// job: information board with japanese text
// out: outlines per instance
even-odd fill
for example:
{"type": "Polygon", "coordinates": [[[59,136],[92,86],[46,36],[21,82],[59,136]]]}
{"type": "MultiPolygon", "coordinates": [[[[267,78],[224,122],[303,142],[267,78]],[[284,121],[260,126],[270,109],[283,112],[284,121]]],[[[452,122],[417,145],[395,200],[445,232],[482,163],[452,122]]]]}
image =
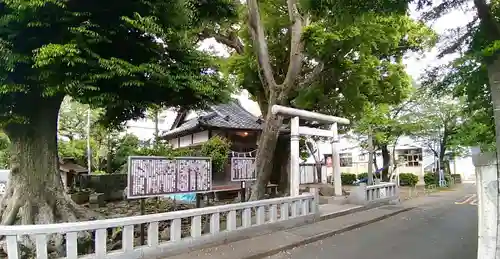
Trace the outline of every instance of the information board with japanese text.
{"type": "Polygon", "coordinates": [[[251,181],[256,180],[255,158],[249,157],[234,157],[232,158],[231,159],[231,181],[251,181]]]}
{"type": "Polygon", "coordinates": [[[212,186],[211,158],[205,157],[177,157],[173,158],[140,156],[131,156],[128,160],[128,186],[127,195],[128,199],[152,197],[160,196],[170,194],[182,193],[203,192],[211,190],[212,186]]]}

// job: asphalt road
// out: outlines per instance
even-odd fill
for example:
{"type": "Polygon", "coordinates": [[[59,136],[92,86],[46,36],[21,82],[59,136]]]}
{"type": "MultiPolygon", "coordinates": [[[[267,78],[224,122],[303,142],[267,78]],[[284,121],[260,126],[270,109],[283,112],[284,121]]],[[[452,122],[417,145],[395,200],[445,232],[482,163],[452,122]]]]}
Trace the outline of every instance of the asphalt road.
{"type": "Polygon", "coordinates": [[[274,259],[361,259],[365,258],[372,259],[472,259],[477,258],[477,209],[474,186],[470,185],[459,191],[443,195],[434,195],[428,198],[416,209],[364,227],[336,236],[280,253],[267,258],[274,259]]]}

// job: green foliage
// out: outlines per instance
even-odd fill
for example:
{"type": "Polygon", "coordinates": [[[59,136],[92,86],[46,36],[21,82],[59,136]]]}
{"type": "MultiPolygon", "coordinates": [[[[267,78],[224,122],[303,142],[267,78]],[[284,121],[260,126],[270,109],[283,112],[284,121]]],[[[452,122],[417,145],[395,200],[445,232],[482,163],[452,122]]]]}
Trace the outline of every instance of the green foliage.
{"type": "Polygon", "coordinates": [[[410,173],[401,173],[400,175],[399,173],[400,185],[403,186],[409,186],[414,187],[418,183],[419,179],[417,175],[410,173]]]}
{"type": "Polygon", "coordinates": [[[224,168],[228,161],[229,152],[230,152],[231,145],[230,141],[226,139],[219,136],[216,136],[211,138],[207,141],[202,144],[200,152],[202,156],[211,157],[212,159],[212,171],[215,173],[223,172],[224,168]]]}
{"type": "Polygon", "coordinates": [[[356,174],[348,173],[342,173],[341,176],[341,181],[343,185],[353,185],[356,180],[356,174]]]}
{"type": "MultiPolygon", "coordinates": [[[[377,104],[366,104],[363,109],[364,113],[362,117],[357,121],[353,122],[354,128],[353,132],[360,142],[363,147],[368,148],[368,136],[371,134],[373,138],[373,143],[375,150],[382,150],[382,152],[389,152],[389,156],[395,157],[390,147],[397,145],[399,139],[403,136],[410,136],[414,135],[423,128],[424,122],[420,116],[415,116],[415,110],[418,106],[420,101],[421,90],[417,88],[408,90],[409,96],[403,100],[398,104],[379,103],[377,104]]],[[[383,167],[388,168],[390,161],[383,161],[383,167]]]]}
{"type": "Polygon", "coordinates": [[[357,175],[357,179],[359,180],[360,179],[364,179],[368,177],[368,173],[364,172],[366,173],[361,173],[357,175]]]}
{"type": "MultiPolygon", "coordinates": [[[[79,140],[65,141],[59,141],[58,145],[58,149],[59,157],[64,158],[68,157],[69,158],[74,158],[77,163],[81,165],[87,165],[87,143],[85,139],[77,139],[79,140]]],[[[91,142],[91,146],[92,150],[96,150],[92,147],[95,147],[95,142],[91,142]]],[[[94,153],[93,155],[98,155],[94,153]]]]}
{"type": "MultiPolygon", "coordinates": [[[[437,95],[449,94],[462,99],[466,104],[462,107],[463,117],[468,119],[463,121],[462,126],[456,133],[456,138],[465,146],[480,146],[484,150],[494,150],[495,134],[490,79],[488,75],[488,68],[499,56],[499,42],[500,36],[497,31],[500,14],[497,1],[490,1],[486,4],[486,9],[476,19],[464,26],[451,30],[445,35],[441,55],[454,53],[459,54],[446,64],[430,68],[426,74],[424,84],[433,89],[437,95]]],[[[461,0],[457,1],[446,0],[439,4],[424,16],[435,18],[457,9],[467,6],[469,2],[461,0]]],[[[494,71],[499,68],[490,68],[494,71]]]]}
{"type": "Polygon", "coordinates": [[[438,184],[438,178],[436,174],[431,172],[432,173],[426,173],[424,174],[424,178],[425,186],[433,185],[438,184]]]}
{"type": "Polygon", "coordinates": [[[112,153],[111,167],[114,172],[119,170],[128,162],[128,157],[133,155],[137,155],[137,151],[140,147],[140,141],[135,135],[131,134],[127,134],[120,138],[116,146],[116,147],[112,153]]]}
{"type": "Polygon", "coordinates": [[[295,104],[301,107],[349,117],[349,118],[356,119],[365,113],[364,109],[378,103],[397,104],[407,97],[412,86],[412,82],[406,73],[402,60],[402,56],[406,51],[424,49],[433,45],[435,38],[433,32],[424,25],[414,21],[409,16],[394,14],[388,15],[373,13],[356,16],[351,23],[344,23],[327,19],[314,23],[307,28],[304,36],[306,40],[306,51],[316,60],[320,60],[325,63],[326,69],[317,82],[299,92],[295,104]]]}
{"type": "Polygon", "coordinates": [[[5,133],[1,132],[0,133],[0,169],[6,169],[10,168],[9,164],[9,160],[10,156],[9,149],[10,141],[8,137],[5,133]]]}
{"type": "MultiPolygon", "coordinates": [[[[294,86],[289,97],[285,102],[297,107],[355,119],[363,114],[363,108],[368,103],[399,103],[407,94],[411,81],[406,73],[402,58],[404,53],[411,50],[416,51],[426,49],[434,44],[436,38],[434,33],[422,23],[412,20],[406,13],[406,4],[401,1],[396,4],[392,1],[380,1],[376,5],[350,1],[301,1],[301,13],[309,18],[310,23],[304,30],[304,55],[303,66],[298,84],[294,86]],[[314,69],[318,63],[324,64],[323,69],[317,74],[314,69]]],[[[289,30],[289,16],[283,1],[259,2],[263,24],[266,29],[266,37],[272,67],[277,82],[282,82],[285,78],[289,60],[288,48],[282,46],[290,46],[290,33],[282,33],[289,30]]],[[[237,77],[241,86],[248,90],[263,106],[269,101],[265,87],[260,79],[259,67],[247,27],[238,23],[245,50],[231,56],[228,66],[228,71],[237,77]]],[[[265,112],[267,107],[260,107],[265,112]]]]}
{"type": "MultiPolygon", "coordinates": [[[[88,119],[88,111],[90,107],[86,105],[80,103],[67,96],[63,101],[59,112],[58,129],[58,133],[60,138],[72,140],[75,139],[82,139],[86,138],[87,132],[86,134],[88,119]]],[[[96,124],[102,112],[101,110],[97,109],[91,109],[90,116],[90,123],[91,135],[95,135],[98,128],[96,124]]]]}
{"type": "Polygon", "coordinates": [[[42,0],[38,1],[5,1],[1,2],[0,40],[0,112],[3,124],[24,118],[27,122],[37,110],[28,107],[46,107],[47,103],[55,103],[67,94],[81,102],[104,108],[106,115],[100,118],[105,122],[116,124],[135,117],[142,116],[149,105],[199,107],[212,103],[226,100],[231,90],[217,72],[217,65],[211,57],[195,48],[199,32],[207,24],[233,16],[236,11],[228,0],[202,2],[193,0],[141,1],[124,0],[117,3],[92,0],[78,3],[58,0],[42,0]]]}

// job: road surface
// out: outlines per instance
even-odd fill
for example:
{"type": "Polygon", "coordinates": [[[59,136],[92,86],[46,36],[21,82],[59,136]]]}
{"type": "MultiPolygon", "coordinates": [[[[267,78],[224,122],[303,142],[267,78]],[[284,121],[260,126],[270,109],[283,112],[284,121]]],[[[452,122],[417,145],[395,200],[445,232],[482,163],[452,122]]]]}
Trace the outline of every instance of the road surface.
{"type": "Polygon", "coordinates": [[[272,259],[330,259],[334,258],[345,259],[421,259],[425,258],[434,259],[473,259],[477,257],[477,199],[475,195],[475,186],[469,184],[459,191],[436,195],[425,198],[425,202],[416,209],[364,227],[303,246],[288,250],[267,258],[272,259]]]}

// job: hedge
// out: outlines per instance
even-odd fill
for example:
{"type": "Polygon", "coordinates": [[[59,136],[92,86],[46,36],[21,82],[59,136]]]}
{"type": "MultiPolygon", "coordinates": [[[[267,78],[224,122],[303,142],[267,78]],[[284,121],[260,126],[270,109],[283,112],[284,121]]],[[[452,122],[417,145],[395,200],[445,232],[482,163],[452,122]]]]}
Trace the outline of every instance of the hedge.
{"type": "Polygon", "coordinates": [[[410,186],[414,187],[418,183],[419,179],[417,175],[410,173],[401,173],[400,175],[399,173],[400,185],[403,186],[410,186]]]}
{"type": "MultiPolygon", "coordinates": [[[[357,179],[363,179],[368,177],[368,173],[366,172],[362,173],[361,173],[357,175],[357,179]]],[[[373,177],[380,178],[380,173],[374,173],[373,175],[375,176],[373,177]]]]}
{"type": "Polygon", "coordinates": [[[341,176],[341,181],[343,185],[353,185],[356,180],[356,175],[351,173],[342,173],[341,176]]]}
{"type": "Polygon", "coordinates": [[[357,175],[357,179],[363,179],[368,177],[368,173],[364,172],[366,173],[361,173],[357,175]]]}
{"type": "Polygon", "coordinates": [[[426,173],[424,174],[424,178],[425,186],[434,185],[438,184],[438,178],[435,173],[429,172],[431,173],[426,173]]]}

